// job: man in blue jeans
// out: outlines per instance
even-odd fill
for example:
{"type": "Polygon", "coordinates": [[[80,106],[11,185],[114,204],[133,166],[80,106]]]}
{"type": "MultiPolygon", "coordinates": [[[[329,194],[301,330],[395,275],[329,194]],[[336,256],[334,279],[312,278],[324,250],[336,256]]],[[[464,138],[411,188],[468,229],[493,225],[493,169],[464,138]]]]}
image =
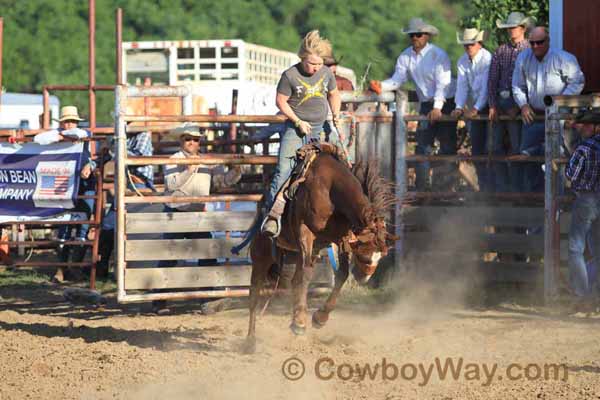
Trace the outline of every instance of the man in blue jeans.
{"type": "MultiPolygon", "coordinates": [[[[550,47],[550,38],[545,27],[535,27],[529,35],[530,47],[522,51],[516,59],[512,80],[513,98],[520,108],[524,126],[520,149],[522,154],[533,156],[540,156],[544,154],[545,127],[544,121],[535,121],[535,115],[543,116],[545,111],[544,97],[548,95],[579,95],[583,89],[585,79],[575,56],[567,52],[550,47]]],[[[542,192],[544,187],[544,178],[540,163],[534,162],[527,162],[523,167],[524,191],[531,192],[542,192]]]]}
{"type": "MultiPolygon", "coordinates": [[[[534,21],[519,12],[511,12],[505,20],[499,20],[495,23],[499,29],[505,29],[509,38],[508,42],[500,45],[493,54],[490,67],[488,84],[489,108],[489,118],[493,126],[493,151],[495,156],[514,155],[519,154],[520,150],[522,123],[515,120],[509,121],[499,120],[497,116],[507,116],[514,118],[518,115],[519,109],[512,97],[512,79],[515,63],[518,56],[522,51],[529,47],[529,41],[524,37],[528,28],[534,21]],[[508,134],[509,146],[505,146],[505,134],[508,134]]],[[[522,188],[522,169],[520,163],[494,162],[495,188],[497,192],[520,192],[522,188]]]]}
{"type": "Polygon", "coordinates": [[[578,116],[575,127],[581,134],[583,141],[577,147],[573,153],[566,168],[565,174],[571,183],[571,187],[576,194],[576,198],[572,208],[572,216],[569,234],[569,261],[570,281],[577,299],[578,310],[589,308],[592,292],[584,255],[587,237],[589,248],[595,260],[600,260],[600,113],[587,113],[578,116]]]}

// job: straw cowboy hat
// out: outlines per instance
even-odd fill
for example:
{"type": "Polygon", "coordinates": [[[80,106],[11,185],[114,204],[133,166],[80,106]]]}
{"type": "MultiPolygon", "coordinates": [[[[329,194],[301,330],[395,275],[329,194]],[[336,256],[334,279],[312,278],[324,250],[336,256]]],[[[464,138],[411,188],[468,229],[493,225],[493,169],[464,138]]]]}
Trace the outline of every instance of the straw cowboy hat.
{"type": "Polygon", "coordinates": [[[485,31],[474,28],[468,28],[463,30],[462,37],[457,31],[456,35],[458,43],[463,45],[472,44],[484,41],[487,36],[485,31]]]}
{"type": "Polygon", "coordinates": [[[178,134],[182,137],[185,136],[202,137],[204,136],[200,131],[198,126],[191,124],[186,124],[173,130],[172,132],[178,134]]]}
{"type": "Polygon", "coordinates": [[[432,25],[426,23],[420,18],[412,18],[409,22],[408,27],[403,29],[403,34],[420,33],[426,33],[432,35],[436,35],[440,32],[437,28],[432,25]]]}
{"type": "Polygon", "coordinates": [[[518,26],[522,26],[528,28],[534,24],[534,20],[530,17],[526,17],[523,13],[519,12],[511,12],[505,21],[502,21],[499,19],[496,20],[496,24],[498,28],[502,29],[513,28],[518,26]]]}
{"type": "Polygon", "coordinates": [[[78,112],[78,110],[76,106],[65,106],[61,108],[61,110],[60,117],[58,121],[60,122],[67,121],[83,121],[83,119],[79,117],[78,112]]]}

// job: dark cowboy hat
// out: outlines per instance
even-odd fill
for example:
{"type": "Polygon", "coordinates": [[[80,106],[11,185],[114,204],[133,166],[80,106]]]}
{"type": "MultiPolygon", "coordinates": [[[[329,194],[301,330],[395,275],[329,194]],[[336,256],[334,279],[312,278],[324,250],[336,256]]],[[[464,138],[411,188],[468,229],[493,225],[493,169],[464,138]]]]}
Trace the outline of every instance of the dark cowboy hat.
{"type": "Polygon", "coordinates": [[[338,59],[333,55],[323,56],[324,65],[326,66],[339,65],[341,61],[343,58],[343,56],[338,59]]]}
{"type": "Polygon", "coordinates": [[[596,108],[589,108],[589,109],[581,111],[578,113],[575,119],[576,123],[587,123],[600,124],[600,109],[596,108]]]}

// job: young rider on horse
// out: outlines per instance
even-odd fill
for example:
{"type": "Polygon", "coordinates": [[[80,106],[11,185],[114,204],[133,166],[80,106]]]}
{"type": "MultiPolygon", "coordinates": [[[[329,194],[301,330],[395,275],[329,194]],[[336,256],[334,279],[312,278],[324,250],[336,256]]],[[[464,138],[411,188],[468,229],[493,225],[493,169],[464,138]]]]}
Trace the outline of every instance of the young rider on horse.
{"type": "MultiPolygon", "coordinates": [[[[303,39],[298,54],[302,61],[283,72],[277,87],[276,105],[285,116],[289,119],[279,147],[278,161],[270,187],[266,203],[271,209],[262,225],[262,232],[273,237],[277,236],[280,230],[280,218],[283,213],[285,202],[281,195],[276,199],[277,194],[292,172],[296,150],[312,140],[319,140],[330,108],[332,110],[334,124],[338,126],[341,99],[336,84],[335,77],[329,68],[324,67],[323,58],[333,52],[329,41],[321,38],[318,31],[314,30],[308,33],[303,39]]],[[[338,141],[338,137],[333,140],[338,141]]]]}

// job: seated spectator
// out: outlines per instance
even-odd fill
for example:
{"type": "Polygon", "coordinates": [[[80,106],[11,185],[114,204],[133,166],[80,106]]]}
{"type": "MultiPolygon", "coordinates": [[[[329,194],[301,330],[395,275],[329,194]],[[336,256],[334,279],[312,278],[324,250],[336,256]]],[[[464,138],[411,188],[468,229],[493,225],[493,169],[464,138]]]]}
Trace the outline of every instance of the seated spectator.
{"type": "MultiPolygon", "coordinates": [[[[195,164],[197,165],[165,165],[164,179],[165,183],[165,195],[177,197],[187,197],[206,196],[210,194],[211,189],[216,190],[236,184],[241,179],[241,169],[237,166],[233,167],[226,174],[221,166],[195,164]]],[[[188,158],[198,158],[200,153],[200,142],[204,137],[195,126],[187,125],[174,131],[180,135],[179,139],[181,150],[169,157],[175,159],[188,158]]],[[[164,209],[165,213],[182,212],[205,211],[205,203],[166,203],[164,209]]],[[[162,238],[166,240],[175,239],[210,239],[213,235],[209,232],[180,232],[176,233],[164,233],[162,238]]],[[[166,308],[166,301],[153,301],[153,310],[158,313],[163,312],[166,308]]],[[[214,259],[202,259],[197,261],[197,265],[215,265],[218,261],[214,259]]],[[[158,267],[176,266],[177,261],[161,261],[158,267]]]]}

